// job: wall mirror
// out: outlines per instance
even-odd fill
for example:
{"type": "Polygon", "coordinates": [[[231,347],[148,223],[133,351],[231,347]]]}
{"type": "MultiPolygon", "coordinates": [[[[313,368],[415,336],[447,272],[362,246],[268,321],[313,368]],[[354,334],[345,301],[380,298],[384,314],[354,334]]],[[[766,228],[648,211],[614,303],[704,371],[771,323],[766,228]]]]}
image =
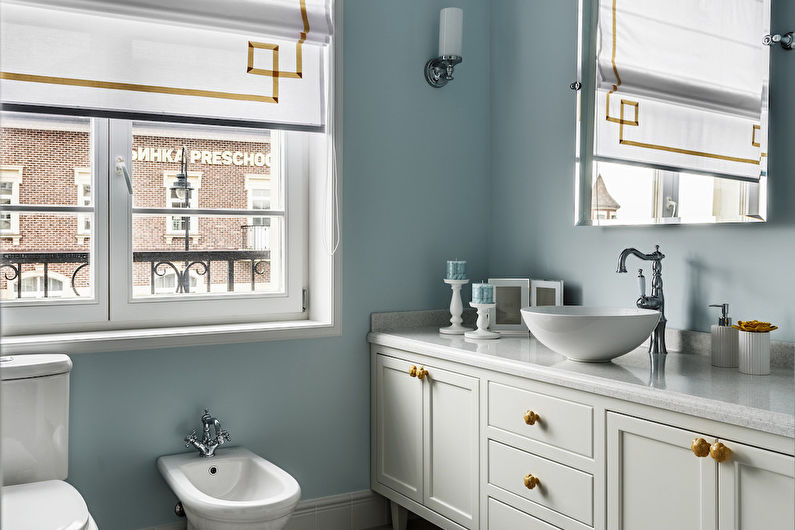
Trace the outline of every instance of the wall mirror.
{"type": "Polygon", "coordinates": [[[765,222],[767,214],[767,167],[769,48],[762,42],[770,30],[770,0],[579,0],[578,82],[571,86],[577,93],[576,224],[600,226],[656,224],[765,222]]]}

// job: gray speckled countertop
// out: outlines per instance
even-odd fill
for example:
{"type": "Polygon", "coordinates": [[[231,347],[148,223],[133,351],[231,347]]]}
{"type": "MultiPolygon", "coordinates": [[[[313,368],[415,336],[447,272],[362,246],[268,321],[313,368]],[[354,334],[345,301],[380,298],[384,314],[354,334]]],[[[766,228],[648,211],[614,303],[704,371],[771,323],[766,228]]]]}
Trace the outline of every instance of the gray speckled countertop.
{"type": "Polygon", "coordinates": [[[608,363],[580,363],[571,361],[547,348],[534,338],[505,336],[493,341],[473,341],[460,336],[439,335],[437,327],[418,327],[370,332],[367,338],[371,343],[420,353],[443,359],[538,380],[584,391],[657,407],[784,436],[795,437],[795,374],[791,368],[773,368],[769,376],[753,376],[740,373],[737,369],[712,367],[709,356],[686,353],[668,353],[662,370],[651,371],[647,350],[640,348],[608,363]]]}

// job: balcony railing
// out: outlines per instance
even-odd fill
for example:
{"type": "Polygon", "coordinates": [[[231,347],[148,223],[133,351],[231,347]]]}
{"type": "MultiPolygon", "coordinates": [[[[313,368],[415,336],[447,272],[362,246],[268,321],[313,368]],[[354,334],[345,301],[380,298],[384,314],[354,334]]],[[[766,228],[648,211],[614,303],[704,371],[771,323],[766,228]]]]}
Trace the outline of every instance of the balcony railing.
{"type": "MultiPolygon", "coordinates": [[[[266,266],[270,260],[270,250],[190,250],[188,251],[141,251],[133,252],[133,263],[149,263],[150,281],[150,292],[155,295],[155,279],[172,272],[176,275],[175,293],[189,293],[191,273],[206,278],[207,293],[211,290],[212,263],[226,263],[227,273],[227,292],[234,292],[236,283],[235,264],[239,262],[250,262],[248,278],[252,291],[255,290],[257,277],[266,275],[266,266]]],[[[17,281],[16,298],[22,298],[23,294],[21,283],[24,265],[42,265],[41,273],[43,277],[43,298],[49,298],[49,284],[50,266],[54,264],[78,264],[71,274],[70,285],[75,295],[80,296],[76,283],[78,274],[89,265],[90,256],[89,252],[0,252],[0,271],[5,281],[17,281]]]]}

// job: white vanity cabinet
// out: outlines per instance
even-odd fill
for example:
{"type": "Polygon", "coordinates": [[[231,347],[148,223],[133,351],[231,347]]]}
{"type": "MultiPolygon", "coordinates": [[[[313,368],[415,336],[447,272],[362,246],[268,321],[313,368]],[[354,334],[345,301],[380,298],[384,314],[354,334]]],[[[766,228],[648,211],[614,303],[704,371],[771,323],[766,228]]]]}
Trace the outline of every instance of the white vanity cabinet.
{"type": "MultiPolygon", "coordinates": [[[[406,508],[446,530],[552,530],[792,530],[795,526],[795,440],[788,431],[793,419],[787,413],[772,417],[782,425],[764,424],[758,429],[747,426],[757,413],[766,414],[765,409],[737,407],[733,402],[704,399],[686,393],[654,389],[583,374],[579,364],[569,380],[563,370],[539,370],[529,361],[511,363],[486,353],[468,353],[458,345],[441,349],[412,339],[403,350],[395,335],[380,336],[386,345],[374,341],[371,350],[371,487],[392,501],[394,530],[405,530],[406,508]],[[710,446],[719,441],[730,451],[725,459],[710,454],[710,446]],[[723,407],[732,407],[742,421],[727,421],[723,407]],[[660,398],[655,405],[637,401],[660,398]],[[704,443],[690,447],[699,437],[704,443]]],[[[785,375],[771,399],[792,395],[791,380],[785,375]]],[[[672,385],[693,373],[667,374],[672,385]]],[[[725,387],[726,372],[715,378],[725,387]]],[[[504,347],[522,350],[524,342],[504,347]]],[[[704,370],[711,375],[708,356],[704,370]]],[[[619,377],[627,376],[617,365],[619,377]]],[[[453,341],[432,336],[430,340],[453,341]]]]}
{"type": "Polygon", "coordinates": [[[466,528],[472,530],[478,529],[479,383],[478,379],[419,362],[408,353],[404,358],[377,353],[373,353],[373,455],[373,489],[391,499],[400,498],[399,504],[425,516],[445,528],[466,528]]]}
{"type": "Polygon", "coordinates": [[[790,530],[795,527],[795,459],[790,456],[701,433],[610,412],[607,416],[607,527],[615,530],[686,528],[696,530],[790,530]],[[697,456],[691,445],[701,439],[705,449],[717,440],[732,452],[719,462],[710,453],[697,456]]]}

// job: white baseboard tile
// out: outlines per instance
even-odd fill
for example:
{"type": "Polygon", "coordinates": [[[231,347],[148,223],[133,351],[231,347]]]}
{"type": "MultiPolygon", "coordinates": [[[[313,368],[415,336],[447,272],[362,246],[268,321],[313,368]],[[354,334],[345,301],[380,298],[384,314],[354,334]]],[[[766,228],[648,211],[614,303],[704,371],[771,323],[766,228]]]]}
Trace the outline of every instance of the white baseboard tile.
{"type": "Polygon", "coordinates": [[[381,496],[370,490],[361,491],[314,499],[300,501],[293,515],[284,530],[367,530],[383,526],[389,522],[388,501],[381,496]]]}
{"type": "Polygon", "coordinates": [[[142,528],[139,530],[186,530],[187,524],[184,519],[180,521],[173,523],[155,526],[142,528]]]}
{"type": "MultiPolygon", "coordinates": [[[[284,530],[368,530],[384,526],[389,523],[389,510],[388,501],[383,497],[370,490],[364,490],[355,492],[313,499],[299,501],[295,511],[284,530]]],[[[144,528],[139,530],[186,530],[186,520],[179,522],[144,528]]]]}

